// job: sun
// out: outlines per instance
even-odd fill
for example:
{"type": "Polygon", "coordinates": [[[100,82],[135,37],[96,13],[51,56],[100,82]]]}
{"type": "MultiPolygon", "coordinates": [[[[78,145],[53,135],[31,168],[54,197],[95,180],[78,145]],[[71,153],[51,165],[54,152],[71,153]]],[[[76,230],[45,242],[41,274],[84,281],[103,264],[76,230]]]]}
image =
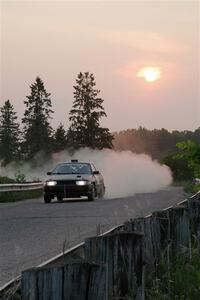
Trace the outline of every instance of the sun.
{"type": "Polygon", "coordinates": [[[141,77],[145,79],[146,81],[152,83],[150,82],[155,82],[155,81],[160,79],[161,77],[161,69],[158,67],[145,67],[141,69],[136,73],[137,77],[141,77]]]}

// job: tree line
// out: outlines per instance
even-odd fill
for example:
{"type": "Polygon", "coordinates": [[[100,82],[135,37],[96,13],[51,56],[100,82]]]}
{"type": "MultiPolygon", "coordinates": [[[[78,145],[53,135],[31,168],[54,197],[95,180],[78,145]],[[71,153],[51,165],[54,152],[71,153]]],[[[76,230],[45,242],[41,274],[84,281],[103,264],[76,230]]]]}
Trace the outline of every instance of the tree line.
{"type": "Polygon", "coordinates": [[[74,100],[69,115],[69,119],[70,125],[68,130],[64,130],[64,126],[61,122],[56,130],[53,129],[50,122],[54,112],[52,108],[51,94],[47,92],[44,84],[41,78],[37,77],[35,81],[30,87],[30,95],[26,96],[24,103],[25,107],[24,115],[19,125],[17,114],[10,100],[6,100],[0,110],[0,160],[4,166],[13,161],[32,160],[36,154],[42,151],[47,159],[52,153],[64,150],[73,151],[82,147],[88,147],[94,149],[112,148],[113,137],[108,128],[100,127],[100,119],[106,115],[103,105],[103,99],[99,97],[100,90],[96,89],[96,82],[93,74],[88,72],[80,72],[77,77],[74,87],[74,100]]]}
{"type": "Polygon", "coordinates": [[[115,149],[120,151],[127,150],[131,151],[138,154],[143,153],[150,155],[154,159],[161,161],[162,159],[170,154],[178,151],[177,144],[178,143],[190,140],[200,144],[200,127],[193,131],[179,131],[175,130],[171,132],[163,128],[161,129],[157,129],[149,130],[143,127],[139,127],[138,129],[130,129],[114,133],[113,145],[115,149]]]}

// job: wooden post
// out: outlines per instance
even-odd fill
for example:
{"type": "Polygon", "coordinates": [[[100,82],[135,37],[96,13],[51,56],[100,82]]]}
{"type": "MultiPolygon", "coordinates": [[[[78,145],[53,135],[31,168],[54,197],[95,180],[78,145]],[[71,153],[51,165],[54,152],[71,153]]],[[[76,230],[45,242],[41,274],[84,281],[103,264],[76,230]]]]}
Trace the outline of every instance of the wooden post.
{"type": "Polygon", "coordinates": [[[195,199],[193,200],[188,200],[187,204],[188,206],[188,214],[191,221],[191,228],[194,234],[196,234],[199,229],[200,225],[200,201],[195,199]]]}
{"type": "Polygon", "coordinates": [[[134,220],[127,222],[124,224],[125,230],[129,231],[133,231],[142,232],[144,235],[143,243],[144,253],[144,261],[147,265],[147,275],[149,272],[154,266],[158,261],[161,255],[160,254],[161,250],[160,239],[161,241],[160,232],[160,225],[159,221],[156,217],[152,216],[150,216],[146,218],[138,218],[134,220]]]}
{"type": "Polygon", "coordinates": [[[64,289],[63,300],[107,300],[106,291],[106,266],[102,264],[83,262],[80,264],[76,263],[68,264],[64,267],[64,289]]]}
{"type": "Polygon", "coordinates": [[[158,219],[160,224],[161,242],[161,247],[162,251],[165,251],[170,244],[171,254],[175,254],[176,250],[181,250],[189,247],[190,233],[190,225],[187,207],[185,206],[177,206],[164,211],[152,213],[158,219]]]}
{"type": "Polygon", "coordinates": [[[24,300],[36,300],[38,297],[37,291],[38,293],[37,284],[37,272],[35,268],[33,269],[31,269],[27,272],[22,272],[21,286],[22,298],[24,300]]]}
{"type": "MultiPolygon", "coordinates": [[[[190,227],[191,235],[193,234],[198,244],[198,248],[200,249],[200,193],[193,198],[194,199],[190,199],[187,201],[189,220],[190,218],[190,227]]],[[[190,249],[191,249],[191,244],[192,244],[191,237],[190,239],[190,249]]],[[[191,250],[190,251],[190,257],[191,259],[192,252],[191,250]]]]}
{"type": "Polygon", "coordinates": [[[25,300],[107,300],[106,289],[106,266],[102,264],[97,264],[93,262],[89,261],[74,261],[76,262],[67,263],[66,265],[55,268],[40,268],[27,270],[22,273],[22,299],[25,300]]]}
{"type": "Polygon", "coordinates": [[[143,252],[143,236],[141,233],[120,232],[108,235],[100,237],[95,237],[86,239],[85,244],[85,255],[87,259],[91,259],[100,262],[106,263],[107,267],[107,277],[108,295],[108,299],[125,299],[126,296],[128,300],[129,299],[136,299],[136,297],[141,297],[142,281],[143,252]]]}

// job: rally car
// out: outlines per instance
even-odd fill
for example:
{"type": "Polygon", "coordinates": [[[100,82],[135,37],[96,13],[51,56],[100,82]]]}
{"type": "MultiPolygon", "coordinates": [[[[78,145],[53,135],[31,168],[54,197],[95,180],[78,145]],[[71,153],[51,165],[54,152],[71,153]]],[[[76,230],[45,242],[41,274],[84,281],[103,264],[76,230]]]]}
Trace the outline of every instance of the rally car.
{"type": "Polygon", "coordinates": [[[93,201],[97,198],[103,198],[105,191],[104,179],[100,172],[96,169],[93,163],[84,162],[80,162],[77,160],[72,160],[71,162],[67,162],[59,163],[51,172],[47,172],[48,177],[44,184],[44,203],[50,203],[55,196],[60,202],[65,198],[76,198],[84,196],[88,197],[88,200],[93,201]]]}

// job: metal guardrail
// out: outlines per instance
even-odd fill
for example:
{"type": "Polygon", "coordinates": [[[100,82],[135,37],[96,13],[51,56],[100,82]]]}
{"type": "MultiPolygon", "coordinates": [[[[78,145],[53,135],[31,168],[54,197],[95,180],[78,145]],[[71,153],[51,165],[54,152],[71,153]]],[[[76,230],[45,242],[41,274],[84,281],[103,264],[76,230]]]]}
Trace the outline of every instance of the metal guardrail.
{"type": "Polygon", "coordinates": [[[43,182],[38,182],[36,183],[23,183],[7,184],[0,184],[0,193],[2,192],[21,191],[34,190],[41,189],[43,186],[43,182]]]}

